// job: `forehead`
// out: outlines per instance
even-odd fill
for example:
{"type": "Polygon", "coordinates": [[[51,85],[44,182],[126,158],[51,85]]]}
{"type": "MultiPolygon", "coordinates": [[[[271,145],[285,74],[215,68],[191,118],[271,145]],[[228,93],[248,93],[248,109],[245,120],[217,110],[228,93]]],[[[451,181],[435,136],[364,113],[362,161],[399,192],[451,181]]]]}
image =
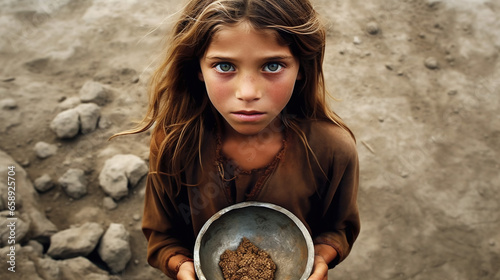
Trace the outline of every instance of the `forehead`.
{"type": "Polygon", "coordinates": [[[248,20],[244,20],[239,22],[231,24],[220,24],[216,26],[214,37],[215,38],[221,34],[228,33],[237,32],[243,34],[257,33],[263,36],[275,37],[277,40],[279,37],[278,33],[274,30],[269,28],[257,28],[252,25],[248,20]]]}
{"type": "Polygon", "coordinates": [[[208,47],[206,52],[214,51],[235,52],[239,50],[242,52],[250,51],[254,50],[284,52],[290,53],[290,49],[287,44],[284,43],[283,40],[275,30],[267,28],[261,29],[257,29],[248,22],[246,21],[234,24],[222,24],[217,27],[208,47]]]}

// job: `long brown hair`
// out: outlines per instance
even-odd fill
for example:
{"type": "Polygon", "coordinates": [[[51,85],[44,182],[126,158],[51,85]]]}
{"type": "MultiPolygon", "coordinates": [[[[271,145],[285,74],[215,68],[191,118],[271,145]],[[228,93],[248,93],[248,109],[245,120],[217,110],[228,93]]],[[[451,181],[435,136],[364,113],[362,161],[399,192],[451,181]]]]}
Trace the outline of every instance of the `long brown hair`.
{"type": "Polygon", "coordinates": [[[298,121],[302,119],[318,119],[329,120],[353,134],[340,118],[327,107],[327,95],[322,67],[325,48],[325,28],[309,1],[305,0],[190,0],[176,24],[164,59],[152,76],[150,86],[150,101],[146,117],[136,129],[118,134],[118,135],[140,133],[153,127],[151,143],[151,159],[150,166],[152,174],[167,174],[180,189],[182,167],[198,158],[201,164],[201,144],[204,134],[218,121],[217,112],[212,109],[204,85],[197,77],[200,70],[199,60],[204,54],[219,26],[248,21],[255,29],[271,29],[277,32],[280,41],[289,46],[291,51],[299,60],[302,79],[298,80],[291,98],[281,116],[285,126],[290,128],[298,135],[308,150],[312,152],[303,133],[298,126],[298,121]]]}

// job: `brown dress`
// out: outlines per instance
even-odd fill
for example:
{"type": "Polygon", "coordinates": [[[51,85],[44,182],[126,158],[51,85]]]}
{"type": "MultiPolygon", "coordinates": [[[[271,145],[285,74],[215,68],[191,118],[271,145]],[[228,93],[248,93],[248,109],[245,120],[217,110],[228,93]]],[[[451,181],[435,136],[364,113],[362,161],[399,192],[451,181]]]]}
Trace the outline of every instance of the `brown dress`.
{"type": "MultiPolygon", "coordinates": [[[[307,151],[298,135],[291,131],[287,131],[283,147],[272,162],[264,168],[249,171],[241,170],[220,152],[220,144],[215,134],[206,135],[201,153],[203,167],[199,165],[198,159],[185,169],[181,179],[188,184],[182,187],[179,195],[169,195],[170,180],[165,176],[148,176],[145,197],[144,214],[142,224],[143,231],[148,241],[148,263],[170,275],[167,264],[170,257],[177,254],[191,256],[197,234],[208,219],[218,211],[233,204],[245,201],[256,201],[272,203],[284,207],[296,215],[305,225],[311,234],[315,244],[326,244],[334,248],[338,253],[338,257],[329,264],[330,269],[346,258],[359,233],[360,225],[357,203],[358,179],[359,166],[355,142],[347,131],[330,122],[322,121],[303,121],[300,125],[315,155],[307,151]]],[[[156,151],[153,147],[150,154],[153,160],[156,156],[156,151]]]]}

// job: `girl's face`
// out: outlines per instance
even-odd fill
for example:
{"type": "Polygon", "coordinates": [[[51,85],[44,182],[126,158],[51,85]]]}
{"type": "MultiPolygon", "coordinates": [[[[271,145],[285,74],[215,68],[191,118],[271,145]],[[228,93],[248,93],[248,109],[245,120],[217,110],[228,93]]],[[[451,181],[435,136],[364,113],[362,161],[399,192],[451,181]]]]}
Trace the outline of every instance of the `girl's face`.
{"type": "Polygon", "coordinates": [[[256,30],[248,22],[243,22],[236,25],[224,25],[217,31],[204,55],[200,60],[201,71],[198,76],[205,84],[209,99],[213,105],[223,117],[227,125],[239,134],[246,135],[255,135],[270,125],[279,115],[291,98],[296,80],[300,78],[298,59],[293,56],[288,46],[279,43],[276,32],[271,30],[256,30]]]}

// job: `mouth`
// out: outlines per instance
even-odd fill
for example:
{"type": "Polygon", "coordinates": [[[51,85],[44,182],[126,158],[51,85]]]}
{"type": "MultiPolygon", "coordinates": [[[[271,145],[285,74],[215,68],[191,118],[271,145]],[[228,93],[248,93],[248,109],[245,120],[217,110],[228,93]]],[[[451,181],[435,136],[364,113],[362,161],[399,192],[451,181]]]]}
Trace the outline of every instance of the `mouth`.
{"type": "Polygon", "coordinates": [[[240,111],[231,112],[238,120],[246,122],[253,122],[261,120],[262,118],[265,114],[264,112],[252,110],[246,111],[248,110],[244,110],[240,111]]]}
{"type": "Polygon", "coordinates": [[[233,114],[242,115],[249,115],[247,116],[256,115],[260,115],[264,114],[263,112],[251,110],[252,111],[248,111],[242,110],[243,111],[239,111],[233,112],[233,114]]]}

